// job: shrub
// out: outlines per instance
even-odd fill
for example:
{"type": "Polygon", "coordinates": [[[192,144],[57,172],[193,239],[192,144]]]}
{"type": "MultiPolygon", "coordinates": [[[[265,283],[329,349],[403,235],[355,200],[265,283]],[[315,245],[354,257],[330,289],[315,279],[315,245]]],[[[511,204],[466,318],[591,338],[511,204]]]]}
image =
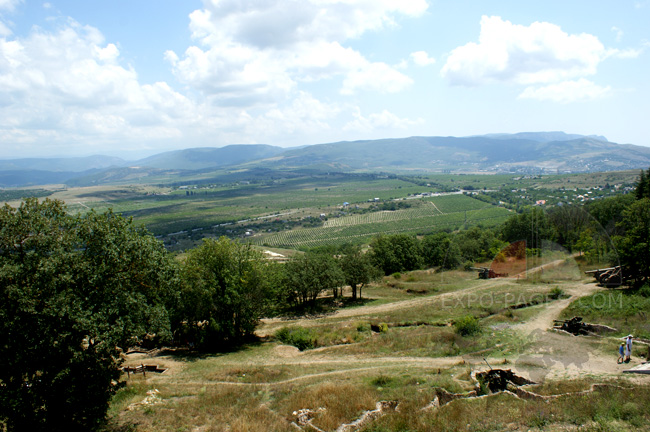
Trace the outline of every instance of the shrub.
{"type": "Polygon", "coordinates": [[[275,333],[275,337],[283,343],[297,347],[300,351],[313,348],[316,346],[316,338],[311,330],[303,327],[295,326],[297,327],[284,327],[280,329],[275,333]]]}
{"type": "Polygon", "coordinates": [[[476,317],[469,315],[461,318],[453,324],[457,333],[463,336],[471,336],[477,334],[481,332],[481,328],[479,320],[476,317]]]}
{"type": "Polygon", "coordinates": [[[395,279],[399,279],[401,278],[401,274],[400,272],[396,272],[392,274],[392,277],[395,279]]]}
{"type": "Polygon", "coordinates": [[[381,323],[377,324],[371,324],[371,330],[376,332],[383,333],[387,332],[389,328],[387,323],[381,323]]]}
{"type": "Polygon", "coordinates": [[[565,295],[564,291],[558,287],[554,287],[554,288],[550,290],[549,294],[549,298],[556,300],[565,295]]]}
{"type": "Polygon", "coordinates": [[[638,290],[638,294],[644,297],[649,298],[650,298],[650,285],[647,284],[643,286],[638,290]]]}
{"type": "Polygon", "coordinates": [[[356,327],[357,331],[362,333],[365,332],[369,332],[371,329],[370,323],[364,322],[358,322],[356,325],[356,327]]]}

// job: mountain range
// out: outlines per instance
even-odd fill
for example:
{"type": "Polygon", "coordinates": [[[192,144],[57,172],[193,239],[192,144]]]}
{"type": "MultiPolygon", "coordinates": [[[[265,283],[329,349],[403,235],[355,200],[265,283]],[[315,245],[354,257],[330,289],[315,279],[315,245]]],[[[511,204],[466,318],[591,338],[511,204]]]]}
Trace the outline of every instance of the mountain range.
{"type": "Polygon", "coordinates": [[[182,177],[221,170],[294,170],[360,172],[452,172],[456,173],[469,172],[565,173],[635,169],[650,167],[650,147],[614,143],[601,136],[568,134],[561,132],[524,132],[516,134],[494,134],[465,137],[416,137],[342,142],[287,148],[268,145],[233,145],[217,148],[192,148],[161,153],[140,160],[130,161],[115,157],[99,156],[64,158],[36,158],[0,160],[0,187],[22,187],[56,183],[79,185],[107,184],[151,177],[182,177]]]}

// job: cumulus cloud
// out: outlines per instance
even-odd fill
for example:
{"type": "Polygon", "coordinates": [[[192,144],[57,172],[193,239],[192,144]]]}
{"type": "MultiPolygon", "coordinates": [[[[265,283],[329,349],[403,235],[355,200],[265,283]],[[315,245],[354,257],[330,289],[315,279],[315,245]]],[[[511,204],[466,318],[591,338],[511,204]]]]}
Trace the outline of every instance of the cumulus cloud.
{"type": "Polygon", "coordinates": [[[387,110],[382,111],[377,113],[373,113],[364,118],[359,109],[356,109],[353,115],[355,119],[346,124],[343,129],[347,131],[364,132],[370,132],[385,129],[406,129],[415,125],[421,124],[425,121],[420,118],[413,120],[405,118],[400,118],[387,110]]]}
{"type": "Polygon", "coordinates": [[[608,50],[608,56],[617,58],[622,59],[631,59],[638,58],[642,54],[646,47],[645,45],[640,48],[629,48],[621,50],[616,49],[612,49],[608,50]]]}
{"type": "Polygon", "coordinates": [[[0,104],[0,138],[3,142],[25,144],[40,142],[45,139],[52,149],[61,142],[80,141],[80,148],[87,152],[94,144],[105,144],[106,140],[115,142],[142,137],[152,139],[172,136],[181,134],[174,128],[182,117],[184,122],[190,122],[195,106],[186,98],[173,90],[165,83],[141,85],[133,68],[122,66],[119,61],[120,54],[116,45],[107,42],[97,29],[70,20],[55,32],[47,32],[37,29],[25,38],[0,38],[0,104]]]}
{"type": "Polygon", "coordinates": [[[18,4],[21,3],[21,0],[0,0],[0,11],[4,10],[13,11],[18,4]]]}
{"type": "Polygon", "coordinates": [[[165,54],[177,78],[223,105],[247,105],[281,101],[294,91],[299,82],[321,80],[339,76],[343,78],[342,94],[351,94],[361,90],[382,91],[399,91],[411,83],[410,79],[386,63],[370,61],[353,48],[343,46],[345,42],[366,33],[397,25],[398,17],[419,17],[427,8],[426,0],[355,0],[343,2],[338,0],[288,0],[273,2],[258,0],[243,2],[236,0],[205,0],[203,9],[194,11],[190,16],[190,28],[196,45],[190,47],[181,55],[170,51],[165,54]],[[375,80],[370,85],[365,79],[375,80]]]}
{"type": "Polygon", "coordinates": [[[527,87],[519,96],[519,98],[526,99],[532,99],[562,103],[566,103],[578,101],[586,101],[598,99],[608,95],[612,91],[610,86],[602,87],[584,78],[576,80],[565,81],[558,83],[540,87],[527,87]]]}
{"type": "Polygon", "coordinates": [[[426,66],[432,64],[433,64],[437,61],[433,58],[429,57],[428,53],[424,51],[418,51],[410,54],[410,57],[416,65],[421,66],[426,66]]]}
{"type": "Polygon", "coordinates": [[[329,130],[330,126],[329,122],[337,116],[341,111],[341,107],[336,104],[325,103],[315,98],[310,94],[306,92],[299,92],[296,98],[284,106],[278,106],[268,111],[261,115],[256,119],[252,119],[247,123],[247,127],[251,135],[256,136],[265,135],[269,136],[287,134],[311,134],[329,130]]]}
{"type": "Polygon", "coordinates": [[[481,31],[478,43],[472,42],[452,50],[441,72],[452,84],[473,86],[493,82],[501,82],[521,84],[545,84],[595,74],[598,65],[607,55],[607,51],[597,37],[587,34],[570,35],[563,31],[559,26],[545,22],[536,22],[528,26],[516,25],[497,17],[483,16],[481,20],[481,31]]]}
{"type": "Polygon", "coordinates": [[[7,37],[11,35],[12,33],[12,32],[1,20],[0,23],[0,37],[7,37]]]}
{"type": "Polygon", "coordinates": [[[350,70],[344,80],[341,94],[353,94],[358,91],[363,90],[394,93],[398,92],[412,83],[412,79],[406,76],[384,63],[375,62],[373,63],[367,62],[361,67],[356,69],[350,70]]]}

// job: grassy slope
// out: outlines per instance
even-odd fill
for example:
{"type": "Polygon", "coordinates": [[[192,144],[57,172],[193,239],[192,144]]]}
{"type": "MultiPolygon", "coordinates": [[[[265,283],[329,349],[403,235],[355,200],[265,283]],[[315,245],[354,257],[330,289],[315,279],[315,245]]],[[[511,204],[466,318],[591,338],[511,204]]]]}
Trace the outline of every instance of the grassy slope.
{"type": "Polygon", "coordinates": [[[328,432],[372,409],[379,400],[398,400],[400,409],[364,426],[364,431],[570,430],[647,430],[650,418],[646,408],[650,402],[650,386],[621,375],[607,340],[594,340],[544,332],[540,328],[531,333],[527,325],[572,300],[546,296],[555,287],[578,297],[586,285],[572,277],[573,271],[558,272],[535,280],[475,280],[475,273],[419,271],[403,275],[399,280],[388,276],[383,282],[364,291],[367,300],[319,318],[265,321],[258,333],[272,335],[280,328],[289,325],[302,327],[314,335],[318,348],[301,352],[268,336],[235,352],[203,356],[168,355],[129,361],[161,364],[171,369],[164,375],[131,378],[127,387],[118,394],[112,406],[113,429],[130,425],[134,431],[222,430],[239,431],[292,431],[298,409],[313,409],[313,424],[328,432]],[[421,410],[433,400],[439,387],[455,393],[473,389],[472,370],[487,369],[483,357],[494,367],[514,368],[524,375],[548,374],[543,384],[528,389],[545,395],[586,390],[594,383],[611,383],[625,388],[610,388],[584,395],[571,395],[547,402],[522,400],[506,394],[456,401],[439,409],[421,410]],[[462,337],[446,324],[468,314],[479,316],[483,332],[472,337],[462,337]],[[124,411],[129,404],[141,401],[151,387],[160,390],[160,403],[124,411]],[[584,359],[576,372],[574,364],[557,362],[565,355],[582,351],[584,359]],[[388,331],[377,334],[369,332],[369,323],[388,323],[388,331]],[[539,297],[545,302],[516,310],[508,307],[539,297]],[[547,363],[548,370],[533,365],[534,361],[547,363]]]}

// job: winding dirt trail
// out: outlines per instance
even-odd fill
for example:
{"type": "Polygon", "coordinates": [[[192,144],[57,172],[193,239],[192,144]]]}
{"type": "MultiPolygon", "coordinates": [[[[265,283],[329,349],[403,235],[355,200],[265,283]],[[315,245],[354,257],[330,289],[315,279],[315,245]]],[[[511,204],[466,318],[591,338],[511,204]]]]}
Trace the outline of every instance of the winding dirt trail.
{"type": "MultiPolygon", "coordinates": [[[[576,337],[549,331],[554,321],[571,302],[604,289],[592,283],[576,281],[560,283],[561,289],[570,297],[530,307],[538,311],[532,318],[523,323],[509,327],[526,339],[526,352],[517,358],[510,358],[510,369],[536,382],[553,377],[574,377],[583,375],[610,376],[617,375],[633,365],[616,365],[615,350],[605,353],[600,346],[603,340],[593,337],[576,337]]],[[[157,378],[169,384],[192,387],[201,386],[273,386],[308,380],[326,379],[352,373],[414,368],[433,370],[440,368],[445,369],[460,365],[468,365],[475,369],[487,369],[483,356],[479,353],[445,357],[377,356],[350,353],[346,350],[350,345],[335,346],[301,352],[295,347],[279,345],[264,353],[247,358],[245,362],[237,359],[230,360],[226,357],[218,363],[220,368],[252,367],[257,368],[284,366],[292,367],[292,373],[303,368],[304,372],[284,379],[265,382],[246,382],[186,379],[181,372],[179,362],[169,359],[173,373],[164,377],[157,378]],[[320,372],[312,369],[329,366],[333,369],[320,372]]],[[[256,333],[260,336],[271,335],[279,326],[292,325],[310,326],[321,325],[329,321],[365,316],[380,316],[386,313],[434,304],[448,298],[461,296],[515,283],[512,279],[491,279],[479,282],[474,281],[467,287],[445,293],[373,306],[360,306],[355,308],[340,310],[333,314],[321,318],[292,320],[272,319],[264,320],[256,333]]],[[[557,260],[539,268],[556,266],[564,260],[557,260]]],[[[498,364],[503,358],[488,358],[490,364],[498,364]]]]}

